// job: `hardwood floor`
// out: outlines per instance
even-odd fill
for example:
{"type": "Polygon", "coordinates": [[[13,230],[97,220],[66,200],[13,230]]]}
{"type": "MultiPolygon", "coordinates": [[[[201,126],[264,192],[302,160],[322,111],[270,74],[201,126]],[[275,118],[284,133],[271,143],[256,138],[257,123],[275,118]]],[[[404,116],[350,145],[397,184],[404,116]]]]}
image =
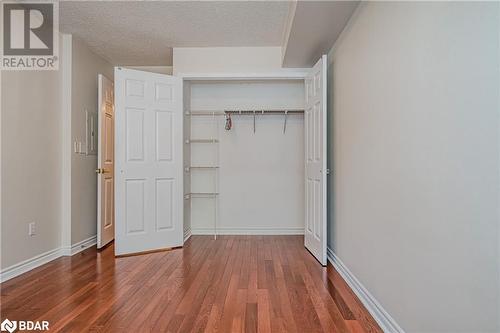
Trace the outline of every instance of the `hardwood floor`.
{"type": "Polygon", "coordinates": [[[377,325],[333,267],[324,268],[304,249],[302,236],[221,236],[215,241],[210,236],[192,236],[182,249],[129,257],[115,258],[112,244],[101,252],[90,249],[72,257],[63,257],[6,282],[1,285],[1,319],[20,320],[49,320],[51,332],[298,332],[382,332],[377,325]]]}

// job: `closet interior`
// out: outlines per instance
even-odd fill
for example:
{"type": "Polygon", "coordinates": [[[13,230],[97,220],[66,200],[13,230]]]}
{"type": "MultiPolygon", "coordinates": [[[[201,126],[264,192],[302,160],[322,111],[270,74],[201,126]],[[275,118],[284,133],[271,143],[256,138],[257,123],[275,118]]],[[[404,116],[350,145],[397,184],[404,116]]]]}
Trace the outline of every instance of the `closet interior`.
{"type": "Polygon", "coordinates": [[[184,131],[184,233],[211,235],[228,234],[304,234],[304,119],[305,91],[303,79],[244,80],[184,79],[183,85],[184,131]]]}

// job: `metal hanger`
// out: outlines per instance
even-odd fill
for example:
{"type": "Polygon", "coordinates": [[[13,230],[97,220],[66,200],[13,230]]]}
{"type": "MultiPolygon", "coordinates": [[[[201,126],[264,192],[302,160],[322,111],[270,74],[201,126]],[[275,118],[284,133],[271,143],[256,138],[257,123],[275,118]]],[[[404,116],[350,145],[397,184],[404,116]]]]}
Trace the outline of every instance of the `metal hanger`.
{"type": "Polygon", "coordinates": [[[285,110],[284,113],[284,124],[283,129],[283,133],[284,135],[286,131],[287,119],[288,110],[285,110]]]}
{"type": "Polygon", "coordinates": [[[253,131],[255,134],[256,130],[256,112],[257,111],[253,110],[253,131]]]}

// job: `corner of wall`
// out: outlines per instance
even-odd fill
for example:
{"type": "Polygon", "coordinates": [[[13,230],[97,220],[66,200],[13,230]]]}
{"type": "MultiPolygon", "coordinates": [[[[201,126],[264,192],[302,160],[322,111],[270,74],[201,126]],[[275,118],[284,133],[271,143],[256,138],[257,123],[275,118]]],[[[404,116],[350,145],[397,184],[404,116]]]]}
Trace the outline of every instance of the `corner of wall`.
{"type": "Polygon", "coordinates": [[[68,34],[62,34],[61,50],[62,54],[60,67],[62,78],[61,80],[62,84],[62,138],[62,172],[61,176],[62,180],[61,231],[61,247],[71,247],[71,163],[72,153],[71,120],[72,80],[72,35],[68,34]]]}
{"type": "Polygon", "coordinates": [[[336,52],[339,47],[343,42],[349,33],[355,23],[358,19],[361,13],[367,5],[367,3],[361,0],[351,16],[332,47],[328,53],[329,65],[332,63],[336,52]]]}
{"type": "Polygon", "coordinates": [[[284,28],[281,47],[281,63],[283,67],[283,64],[287,48],[290,35],[292,28],[297,6],[297,0],[293,0],[289,2],[288,13],[285,26],[284,28]]]}

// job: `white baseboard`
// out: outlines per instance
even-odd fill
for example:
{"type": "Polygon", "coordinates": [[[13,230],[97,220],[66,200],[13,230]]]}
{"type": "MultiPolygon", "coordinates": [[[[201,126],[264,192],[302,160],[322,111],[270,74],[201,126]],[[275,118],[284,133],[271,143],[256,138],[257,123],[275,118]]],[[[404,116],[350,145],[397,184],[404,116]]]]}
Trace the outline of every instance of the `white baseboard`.
{"type": "Polygon", "coordinates": [[[185,242],[191,237],[192,233],[190,228],[185,230],[184,231],[184,242],[185,242]]]}
{"type": "Polygon", "coordinates": [[[96,244],[96,235],[74,244],[70,247],[62,247],[51,250],[18,263],[4,269],[0,272],[0,283],[4,282],[43,265],[62,256],[72,256],[96,244]]]}
{"type": "Polygon", "coordinates": [[[384,332],[393,333],[404,333],[404,331],[375,298],[361,283],[335,254],[329,247],[327,250],[327,257],[330,262],[346,282],[363,304],[384,332]]]}
{"type": "Polygon", "coordinates": [[[38,267],[60,257],[61,255],[61,249],[57,248],[46,252],[36,256],[13,265],[4,269],[0,273],[0,282],[4,282],[38,267]]]}
{"type": "Polygon", "coordinates": [[[74,244],[73,243],[71,247],[63,247],[61,248],[63,257],[64,256],[72,256],[82,251],[95,245],[96,245],[97,241],[97,236],[95,235],[88,238],[74,244]]]}
{"type": "MultiPolygon", "coordinates": [[[[304,235],[304,228],[217,228],[217,234],[220,235],[304,235]]],[[[193,228],[191,231],[192,235],[214,235],[214,228],[193,228]]]]}

